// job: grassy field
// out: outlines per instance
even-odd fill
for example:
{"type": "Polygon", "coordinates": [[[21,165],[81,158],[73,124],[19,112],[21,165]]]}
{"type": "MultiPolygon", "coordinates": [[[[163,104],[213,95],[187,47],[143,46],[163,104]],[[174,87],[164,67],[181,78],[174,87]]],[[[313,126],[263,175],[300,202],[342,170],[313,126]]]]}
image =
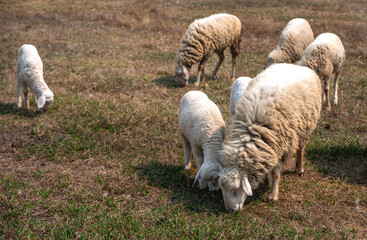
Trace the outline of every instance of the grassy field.
{"type": "MultiPolygon", "coordinates": [[[[22,1],[10,0],[0,3],[0,239],[235,239],[367,239],[367,21],[367,1],[320,0],[248,1],[134,1],[60,0],[46,1],[36,0],[22,1]],[[189,90],[202,90],[218,105],[228,126],[230,122],[229,106],[231,63],[229,51],[216,79],[209,82],[207,86],[179,88],[175,80],[173,68],[180,39],[192,21],[218,12],[227,12],[240,17],[245,29],[237,70],[238,76],[256,76],[262,69],[268,53],[276,46],[281,31],[289,20],[296,17],[302,17],[308,20],[316,36],[323,32],[334,32],[340,37],[347,51],[347,62],[341,75],[338,106],[333,106],[331,112],[324,112],[306,148],[305,174],[301,177],[293,173],[294,162],[287,167],[280,184],[280,201],[275,203],[268,202],[266,188],[260,188],[246,202],[243,210],[234,214],[226,214],[221,192],[211,192],[191,186],[197,169],[184,170],[183,146],[178,131],[178,108],[181,97],[189,90]],[[29,111],[16,108],[16,79],[15,68],[18,48],[25,43],[36,45],[44,64],[44,78],[56,96],[46,113],[37,114],[33,100],[29,111]]],[[[207,75],[214,68],[217,58],[213,56],[206,66],[207,75]]],[[[191,72],[193,82],[197,73],[195,65],[191,72]]]]}

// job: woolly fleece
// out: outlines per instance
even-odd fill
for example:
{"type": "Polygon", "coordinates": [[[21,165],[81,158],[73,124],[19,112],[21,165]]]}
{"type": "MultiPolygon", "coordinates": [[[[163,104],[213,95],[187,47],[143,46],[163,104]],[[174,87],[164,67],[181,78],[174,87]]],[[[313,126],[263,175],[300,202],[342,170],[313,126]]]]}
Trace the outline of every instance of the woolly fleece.
{"type": "Polygon", "coordinates": [[[233,169],[238,170],[240,179],[247,176],[253,190],[257,188],[259,184],[273,168],[282,164],[283,160],[290,156],[300,148],[306,145],[311,133],[315,128],[320,115],[321,105],[320,96],[321,90],[320,81],[317,75],[313,71],[308,68],[290,64],[274,64],[253,79],[237,105],[230,129],[230,134],[228,143],[224,146],[221,155],[221,161],[224,168],[219,180],[233,169]]]}
{"type": "Polygon", "coordinates": [[[235,108],[238,102],[242,95],[245,91],[249,83],[252,79],[253,78],[247,77],[238,77],[235,82],[232,84],[230,98],[230,113],[232,118],[235,114],[235,108]]]}

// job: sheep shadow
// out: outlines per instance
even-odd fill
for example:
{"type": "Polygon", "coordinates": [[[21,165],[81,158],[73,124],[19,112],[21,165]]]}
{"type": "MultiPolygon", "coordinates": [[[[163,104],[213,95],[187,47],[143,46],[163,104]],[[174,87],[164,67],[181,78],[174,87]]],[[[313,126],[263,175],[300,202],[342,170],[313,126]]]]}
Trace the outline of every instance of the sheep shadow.
{"type": "Polygon", "coordinates": [[[335,146],[325,145],[320,147],[307,150],[307,158],[312,164],[316,166],[317,170],[325,176],[329,176],[334,178],[338,178],[348,183],[352,183],[364,185],[367,185],[367,147],[361,145],[357,142],[352,142],[347,145],[333,145],[335,146]]]}
{"type": "Polygon", "coordinates": [[[161,86],[168,88],[181,88],[176,80],[175,76],[166,76],[168,77],[164,77],[152,80],[156,85],[161,86]]]}
{"type": "Polygon", "coordinates": [[[15,103],[6,103],[0,102],[0,115],[16,115],[25,117],[29,118],[33,118],[40,114],[40,112],[33,112],[23,108],[18,108],[15,103]]]}
{"type": "MultiPolygon", "coordinates": [[[[182,165],[170,165],[165,163],[153,162],[148,164],[138,166],[135,169],[139,177],[146,180],[150,185],[159,188],[168,190],[172,192],[171,201],[172,204],[182,203],[189,210],[200,213],[209,211],[215,214],[221,214],[226,213],[221,190],[211,192],[207,189],[200,190],[197,183],[193,186],[194,179],[197,169],[193,167],[189,170],[185,170],[182,165]]],[[[259,191],[256,195],[246,200],[245,205],[261,197],[262,191],[259,191]]]]}
{"type": "MultiPolygon", "coordinates": [[[[160,78],[156,79],[153,79],[152,82],[154,82],[156,85],[161,86],[168,88],[182,88],[185,86],[180,86],[177,81],[175,76],[169,76],[160,78]]],[[[196,78],[197,77],[193,76],[189,78],[189,84],[190,86],[194,86],[195,80],[196,82],[196,78]]]]}

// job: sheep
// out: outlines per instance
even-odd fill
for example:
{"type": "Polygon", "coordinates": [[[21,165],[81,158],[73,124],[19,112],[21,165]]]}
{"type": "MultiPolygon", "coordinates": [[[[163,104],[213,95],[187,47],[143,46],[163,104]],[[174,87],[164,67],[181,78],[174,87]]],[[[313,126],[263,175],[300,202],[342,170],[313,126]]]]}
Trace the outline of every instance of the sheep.
{"type": "Polygon", "coordinates": [[[29,109],[28,91],[28,87],[31,89],[34,95],[35,102],[37,103],[37,111],[41,111],[46,110],[49,105],[54,99],[54,95],[45,82],[43,76],[43,64],[35,46],[28,44],[23,44],[18,51],[18,57],[16,66],[17,86],[17,105],[19,108],[22,106],[21,91],[23,88],[24,102],[24,108],[29,109]]]}
{"type": "Polygon", "coordinates": [[[304,173],[303,162],[303,156],[305,147],[310,135],[315,128],[320,115],[321,107],[320,95],[321,91],[321,83],[316,73],[308,68],[292,64],[283,63],[273,65],[262,72],[252,80],[236,106],[236,111],[231,123],[229,140],[223,147],[220,156],[223,169],[218,180],[223,196],[226,210],[231,212],[241,210],[246,197],[252,195],[252,190],[256,188],[268,176],[270,190],[269,200],[278,201],[280,176],[282,165],[288,161],[293,153],[297,152],[296,165],[296,172],[300,174],[304,173]]]}
{"type": "Polygon", "coordinates": [[[336,34],[330,33],[322,33],[306,48],[304,53],[298,65],[306,66],[310,68],[315,71],[323,82],[322,101],[326,102],[327,108],[330,112],[329,89],[329,83],[331,78],[333,74],[335,74],[334,83],[334,96],[333,101],[334,105],[338,105],[338,78],[345,61],[345,50],[343,45],[340,39],[336,34]]]}
{"type": "Polygon", "coordinates": [[[184,145],[185,169],[190,169],[191,165],[191,156],[193,155],[197,163],[198,169],[194,183],[198,180],[200,189],[202,189],[208,186],[209,190],[219,190],[218,183],[219,174],[222,169],[219,159],[219,152],[221,151],[223,142],[225,137],[225,123],[218,107],[208,98],[206,94],[200,91],[190,91],[181,98],[179,110],[179,129],[184,145]]]}
{"type": "Polygon", "coordinates": [[[232,118],[235,114],[235,108],[237,104],[238,101],[246,89],[249,83],[252,79],[253,78],[247,77],[238,77],[235,82],[232,84],[230,98],[230,113],[232,118]]]}
{"type": "Polygon", "coordinates": [[[229,46],[232,56],[232,81],[234,80],[235,76],[236,59],[240,52],[241,39],[242,33],[241,21],[236,16],[223,13],[212,15],[206,18],[196,20],[190,24],[185,34],[181,40],[181,44],[177,51],[176,62],[174,69],[179,86],[184,86],[188,85],[189,75],[190,70],[193,64],[199,63],[197,79],[194,85],[199,86],[201,74],[204,74],[204,85],[205,81],[204,66],[206,62],[213,53],[217,54],[219,58],[218,62],[210,77],[210,80],[214,78],[224,59],[224,50],[229,46]]]}
{"type": "Polygon", "coordinates": [[[312,30],[309,24],[305,19],[299,18],[295,18],[288,22],[287,26],[283,30],[280,36],[279,42],[277,47],[269,54],[265,64],[264,69],[265,69],[274,63],[294,63],[300,60],[306,47],[314,40],[314,35],[312,30]]]}

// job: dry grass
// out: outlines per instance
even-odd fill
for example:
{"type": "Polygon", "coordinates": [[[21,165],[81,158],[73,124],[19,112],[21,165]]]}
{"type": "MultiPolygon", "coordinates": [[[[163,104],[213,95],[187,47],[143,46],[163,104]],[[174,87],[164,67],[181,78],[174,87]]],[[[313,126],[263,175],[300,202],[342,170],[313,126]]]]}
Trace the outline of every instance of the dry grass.
{"type": "MultiPolygon", "coordinates": [[[[314,0],[302,1],[171,1],[41,1],[0,1],[0,160],[0,238],[8,239],[19,238],[130,238],[221,238],[280,239],[363,239],[367,234],[367,71],[367,44],[366,1],[318,1],[314,0]],[[261,188],[246,204],[243,211],[232,215],[226,215],[220,191],[214,193],[191,186],[196,170],[183,171],[183,148],[178,132],[177,112],[181,96],[195,87],[178,88],[173,73],[175,54],[181,37],[192,20],[219,12],[227,12],[237,15],[244,23],[243,51],[239,59],[238,74],[253,77],[262,70],[267,55],[275,46],[282,29],[291,18],[304,17],[309,21],[316,35],[328,31],[339,35],[346,49],[348,61],[341,77],[339,96],[340,104],[329,113],[324,113],[306,149],[306,174],[302,177],[292,174],[292,164],[283,175],[279,203],[266,202],[266,189],[261,188]],[[15,67],[18,48],[26,42],[36,46],[44,63],[45,79],[55,94],[55,101],[45,114],[37,114],[33,103],[30,111],[16,108],[16,86],[15,67]]],[[[231,62],[227,52],[225,61],[218,73],[218,78],[210,82],[208,88],[199,87],[219,106],[226,121],[229,125],[229,103],[231,62]]],[[[207,64],[207,69],[213,69],[217,60],[214,56],[207,64]]],[[[196,68],[191,73],[196,76],[196,68]]]]}

